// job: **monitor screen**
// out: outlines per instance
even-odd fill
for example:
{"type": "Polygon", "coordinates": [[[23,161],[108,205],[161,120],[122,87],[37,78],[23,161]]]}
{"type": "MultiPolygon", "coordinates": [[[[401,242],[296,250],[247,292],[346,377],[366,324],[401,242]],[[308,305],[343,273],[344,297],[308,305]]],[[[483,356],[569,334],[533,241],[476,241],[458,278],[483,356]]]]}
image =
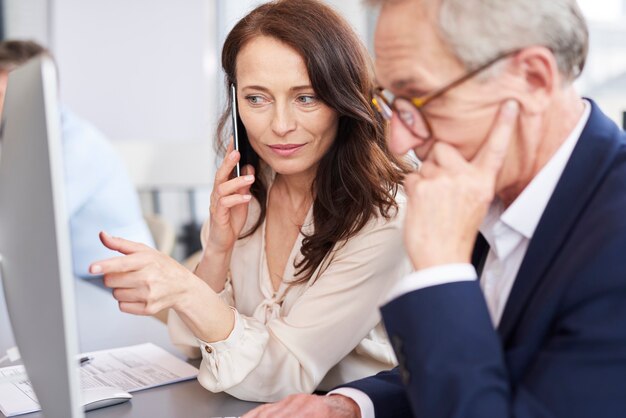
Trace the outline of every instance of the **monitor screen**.
{"type": "Polygon", "coordinates": [[[4,121],[0,139],[0,258],[1,275],[12,329],[26,369],[45,416],[56,417],[80,417],[84,416],[80,402],[78,367],[76,361],[78,349],[69,241],[69,234],[65,208],[56,71],[53,63],[47,56],[33,60],[10,73],[2,117],[4,121]]]}

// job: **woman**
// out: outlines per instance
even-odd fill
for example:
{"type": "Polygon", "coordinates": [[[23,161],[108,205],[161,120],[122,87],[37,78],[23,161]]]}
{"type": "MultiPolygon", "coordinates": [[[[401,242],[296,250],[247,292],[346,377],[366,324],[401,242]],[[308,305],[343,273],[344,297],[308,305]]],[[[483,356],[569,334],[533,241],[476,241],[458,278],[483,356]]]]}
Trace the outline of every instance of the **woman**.
{"type": "MultiPolygon", "coordinates": [[[[274,401],[292,393],[322,390],[393,367],[394,354],[381,326],[377,305],[396,280],[411,270],[402,245],[401,229],[403,203],[397,188],[407,168],[386,150],[384,123],[370,107],[368,97],[372,82],[366,53],[347,23],[328,7],[314,0],[284,0],[261,5],[241,20],[227,37],[221,58],[228,86],[235,84],[239,113],[253,151],[252,164],[243,168],[244,176],[232,178],[231,174],[241,156],[229,143],[223,163],[216,174],[209,219],[202,231],[204,253],[194,275],[163,254],[131,242],[101,234],[103,244],[128,256],[95,263],[91,272],[105,274],[105,284],[113,289],[122,311],[147,315],[170,307],[170,333],[175,343],[201,352],[203,359],[198,379],[210,391],[224,391],[244,400],[274,401]]],[[[228,143],[227,125],[231,103],[219,123],[218,143],[228,143]]]]}

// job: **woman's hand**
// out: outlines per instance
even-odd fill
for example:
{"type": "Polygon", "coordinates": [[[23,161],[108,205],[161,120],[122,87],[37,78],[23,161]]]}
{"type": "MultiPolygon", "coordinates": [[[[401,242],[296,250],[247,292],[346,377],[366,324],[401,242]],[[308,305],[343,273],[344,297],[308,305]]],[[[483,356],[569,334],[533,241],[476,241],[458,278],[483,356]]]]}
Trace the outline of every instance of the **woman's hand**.
{"type": "Polygon", "coordinates": [[[215,292],[195,275],[170,257],[146,245],[111,236],[101,231],[100,238],[105,247],[125,255],[93,263],[90,267],[91,274],[103,274],[105,286],[113,289],[113,296],[117,300],[121,311],[137,315],[153,315],[162,310],[170,308],[174,309],[197,337],[207,342],[224,340],[232,330],[234,325],[234,317],[232,309],[221,301],[215,292]]]}
{"type": "Polygon", "coordinates": [[[228,179],[231,173],[240,159],[240,153],[233,150],[233,142],[231,141],[227,149],[226,157],[217,171],[211,197],[210,212],[210,222],[205,246],[207,250],[213,253],[226,254],[231,251],[246,222],[248,210],[248,204],[251,200],[250,187],[255,180],[253,167],[248,165],[242,170],[245,174],[239,177],[228,179]]]}
{"type": "Polygon", "coordinates": [[[189,294],[193,293],[195,288],[201,281],[189,271],[170,257],[146,245],[121,238],[113,237],[101,231],[100,236],[101,243],[110,249],[121,253],[125,256],[112,258],[93,263],[90,267],[91,274],[103,274],[105,286],[113,289],[113,296],[119,303],[120,310],[124,312],[139,315],[152,315],[164,309],[171,308],[180,308],[189,294]]]}
{"type": "Polygon", "coordinates": [[[255,180],[253,167],[249,165],[245,166],[242,171],[245,175],[229,179],[231,173],[240,159],[239,151],[233,151],[233,141],[231,140],[226,153],[226,157],[217,172],[211,198],[209,227],[205,237],[203,256],[196,270],[196,274],[212,287],[215,292],[221,292],[224,287],[230,262],[230,257],[235,243],[241,233],[246,221],[248,213],[248,204],[251,200],[250,187],[255,180]]]}

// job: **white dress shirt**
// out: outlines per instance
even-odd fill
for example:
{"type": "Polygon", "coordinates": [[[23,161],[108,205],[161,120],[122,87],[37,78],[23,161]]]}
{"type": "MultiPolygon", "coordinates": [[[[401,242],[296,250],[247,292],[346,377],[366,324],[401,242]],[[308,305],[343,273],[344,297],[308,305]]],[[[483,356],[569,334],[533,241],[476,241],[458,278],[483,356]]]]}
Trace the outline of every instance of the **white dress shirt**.
{"type": "MultiPolygon", "coordinates": [[[[585,109],[578,123],[551,158],[510,206],[505,209],[501,201],[495,200],[489,209],[488,213],[479,229],[491,247],[484,266],[480,283],[494,327],[498,326],[511,290],[530,241],[588,119],[592,106],[584,100],[585,109]]],[[[388,294],[387,302],[409,292],[436,285],[477,279],[477,272],[471,264],[452,264],[429,268],[411,273],[396,284],[388,294]]],[[[353,388],[340,388],[330,393],[351,397],[359,406],[362,418],[375,418],[373,402],[365,393],[353,388]]]]}

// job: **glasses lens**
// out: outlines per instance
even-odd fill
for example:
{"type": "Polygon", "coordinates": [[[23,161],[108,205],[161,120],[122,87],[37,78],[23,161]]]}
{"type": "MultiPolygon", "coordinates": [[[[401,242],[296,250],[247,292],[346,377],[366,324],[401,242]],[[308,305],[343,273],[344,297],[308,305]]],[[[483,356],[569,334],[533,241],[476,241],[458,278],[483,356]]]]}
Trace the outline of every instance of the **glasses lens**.
{"type": "Polygon", "coordinates": [[[395,100],[394,105],[396,111],[399,118],[408,129],[416,136],[420,138],[430,138],[430,130],[428,124],[419,110],[410,102],[404,99],[399,98],[395,100]]]}
{"type": "Polygon", "coordinates": [[[392,116],[392,111],[386,100],[380,94],[374,93],[372,99],[372,103],[377,111],[387,120],[390,120],[392,116]]]}

